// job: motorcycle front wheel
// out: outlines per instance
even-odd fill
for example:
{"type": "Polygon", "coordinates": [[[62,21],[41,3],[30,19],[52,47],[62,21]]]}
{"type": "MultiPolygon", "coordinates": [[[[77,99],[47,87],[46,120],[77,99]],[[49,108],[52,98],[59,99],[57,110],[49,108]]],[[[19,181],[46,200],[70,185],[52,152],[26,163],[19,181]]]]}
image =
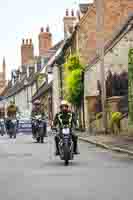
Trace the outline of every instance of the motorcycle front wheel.
{"type": "Polygon", "coordinates": [[[69,164],[69,152],[68,145],[65,145],[64,148],[64,162],[65,166],[68,166],[69,164]]]}
{"type": "Polygon", "coordinates": [[[65,160],[64,165],[67,166],[69,165],[69,160],[65,160]]]}

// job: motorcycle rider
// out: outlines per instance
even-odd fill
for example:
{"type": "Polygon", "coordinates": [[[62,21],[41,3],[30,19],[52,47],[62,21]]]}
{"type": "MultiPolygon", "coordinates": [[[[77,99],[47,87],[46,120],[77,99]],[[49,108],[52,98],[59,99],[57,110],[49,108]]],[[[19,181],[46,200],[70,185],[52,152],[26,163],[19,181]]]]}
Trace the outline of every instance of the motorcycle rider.
{"type": "MultiPolygon", "coordinates": [[[[32,120],[36,115],[41,115],[43,120],[45,117],[45,113],[42,111],[41,104],[40,100],[36,100],[33,104],[33,107],[31,115],[32,120]]],[[[32,134],[34,139],[36,136],[36,129],[34,125],[34,123],[32,123],[32,134]]],[[[43,129],[44,127],[44,133],[46,137],[46,135],[47,129],[46,122],[44,122],[43,129]]]]}
{"type": "MultiPolygon", "coordinates": [[[[77,126],[77,122],[76,117],[74,113],[70,111],[69,107],[69,103],[65,100],[63,100],[60,107],[61,111],[58,113],[57,113],[53,122],[53,127],[57,127],[58,124],[60,130],[62,128],[62,124],[65,125],[69,125],[71,129],[75,126],[75,127],[77,126]]],[[[78,150],[77,152],[77,146],[78,138],[72,131],[71,135],[72,133],[72,138],[74,145],[74,152],[75,154],[79,154],[78,150]]],[[[59,135],[58,133],[55,137],[56,151],[56,155],[59,155],[59,146],[58,146],[60,139],[60,132],[59,130],[59,135]]]]}
{"type": "Polygon", "coordinates": [[[17,107],[13,101],[11,101],[9,106],[7,108],[7,113],[6,126],[7,132],[8,132],[11,126],[11,121],[12,119],[16,119],[17,121],[17,127],[18,125],[18,121],[16,116],[18,108],[17,110],[17,107]]]}

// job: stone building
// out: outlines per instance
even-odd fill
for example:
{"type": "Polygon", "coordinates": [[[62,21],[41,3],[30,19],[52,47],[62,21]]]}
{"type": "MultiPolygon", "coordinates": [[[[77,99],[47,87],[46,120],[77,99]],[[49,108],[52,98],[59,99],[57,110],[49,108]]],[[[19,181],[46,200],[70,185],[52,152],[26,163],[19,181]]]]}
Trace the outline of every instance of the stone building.
{"type": "MultiPolygon", "coordinates": [[[[125,97],[126,104],[127,108],[126,109],[125,107],[123,111],[123,106],[119,108],[121,112],[126,113],[124,112],[128,113],[128,56],[128,52],[131,47],[133,47],[133,12],[132,14],[127,17],[127,18],[119,28],[114,33],[112,37],[105,46],[105,55],[104,59],[105,65],[105,73],[107,82],[106,86],[107,92],[107,97],[117,96],[120,97],[125,97]],[[115,80],[114,79],[112,83],[109,87],[109,76],[112,76],[115,80]]],[[[86,69],[85,74],[85,113],[86,125],[88,128],[89,124],[89,112],[90,114],[89,106],[92,99],[93,101],[92,105],[100,94],[100,91],[98,83],[102,82],[101,81],[100,78],[101,76],[100,71],[100,62],[98,57],[97,56],[91,61],[86,69]]],[[[127,124],[126,123],[125,128],[127,128],[127,124]]],[[[97,110],[94,111],[97,112],[97,110]]]]}
{"type": "MultiPolygon", "coordinates": [[[[84,7],[86,8],[88,5],[88,9],[85,9],[84,8],[84,13],[81,5],[81,16],[75,32],[75,36],[73,38],[73,42],[72,46],[74,52],[77,48],[77,50],[80,56],[80,58],[83,64],[86,65],[91,61],[96,54],[97,45],[96,38],[96,37],[100,35],[96,34],[98,33],[96,25],[97,20],[96,19],[96,9],[95,0],[94,1],[94,3],[88,4],[84,7]]],[[[106,44],[111,37],[112,39],[112,34],[127,17],[129,13],[133,12],[133,4],[131,0],[104,0],[104,40],[106,44]]]]}
{"type": "MultiPolygon", "coordinates": [[[[80,5],[80,10],[79,21],[76,26],[71,38],[69,54],[71,53],[75,53],[75,52],[79,54],[81,63],[85,66],[86,66],[94,59],[97,54],[98,45],[97,40],[99,37],[97,27],[96,8],[96,1],[94,1],[94,3],[84,5],[80,5]]],[[[133,8],[133,4],[131,1],[127,0],[116,1],[114,0],[110,0],[106,1],[106,0],[104,2],[104,32],[104,41],[105,45],[112,39],[114,32],[114,30],[117,30],[119,26],[123,24],[123,23],[127,18],[130,13],[132,13],[133,8]]],[[[91,88],[90,90],[95,92],[95,91],[91,89],[97,87],[97,82],[93,81],[95,77],[91,78],[91,76],[86,85],[87,88],[88,84],[91,88]]],[[[86,101],[82,110],[86,113],[87,111],[86,106],[86,101]]],[[[87,116],[85,113],[85,119],[87,116]]],[[[88,125],[87,121],[86,124],[88,125]]]]}

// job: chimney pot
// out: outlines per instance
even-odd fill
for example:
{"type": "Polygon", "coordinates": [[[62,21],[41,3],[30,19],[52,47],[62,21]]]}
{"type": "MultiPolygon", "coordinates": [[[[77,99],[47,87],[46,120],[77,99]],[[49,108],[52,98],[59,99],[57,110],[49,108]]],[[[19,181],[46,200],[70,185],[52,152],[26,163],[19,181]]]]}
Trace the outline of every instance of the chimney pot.
{"type": "Polygon", "coordinates": [[[41,32],[44,32],[44,28],[42,26],[41,28],[41,32]]]}
{"type": "Polygon", "coordinates": [[[28,44],[28,39],[26,39],[26,44],[28,44]]]}
{"type": "Polygon", "coordinates": [[[49,24],[46,28],[46,32],[50,33],[48,32],[50,32],[49,24]]]}
{"type": "Polygon", "coordinates": [[[25,40],[23,38],[22,40],[22,44],[24,45],[25,44],[25,40]]]}
{"type": "Polygon", "coordinates": [[[71,16],[75,17],[74,16],[74,10],[72,8],[71,12],[71,16]]]}
{"type": "Polygon", "coordinates": [[[32,43],[32,39],[29,40],[31,46],[32,43]]]}
{"type": "Polygon", "coordinates": [[[66,11],[66,16],[69,16],[69,12],[67,8],[66,11]]]}

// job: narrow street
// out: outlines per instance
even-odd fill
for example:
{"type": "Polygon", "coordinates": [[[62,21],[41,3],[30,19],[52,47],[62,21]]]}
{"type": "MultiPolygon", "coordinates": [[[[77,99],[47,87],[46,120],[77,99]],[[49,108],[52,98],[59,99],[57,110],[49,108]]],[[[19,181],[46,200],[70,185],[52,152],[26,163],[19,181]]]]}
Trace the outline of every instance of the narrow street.
{"type": "Polygon", "coordinates": [[[132,200],[133,192],[132,186],[133,184],[133,159],[123,154],[119,154],[107,151],[86,143],[80,142],[80,155],[76,157],[74,161],[66,168],[57,156],[57,159],[53,154],[54,151],[53,138],[49,136],[44,144],[35,144],[30,135],[27,136],[21,135],[15,140],[11,140],[6,137],[8,136],[0,137],[0,198],[4,200],[75,200],[132,200]]]}

